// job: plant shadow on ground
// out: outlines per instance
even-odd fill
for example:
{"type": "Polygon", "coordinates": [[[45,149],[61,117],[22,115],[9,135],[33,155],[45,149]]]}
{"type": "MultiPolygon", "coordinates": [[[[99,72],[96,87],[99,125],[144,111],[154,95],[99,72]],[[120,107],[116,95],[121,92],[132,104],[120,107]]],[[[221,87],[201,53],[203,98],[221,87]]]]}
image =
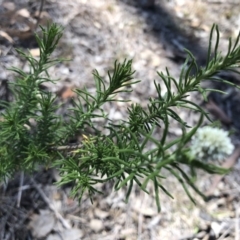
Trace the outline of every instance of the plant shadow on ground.
{"type": "MultiPolygon", "coordinates": [[[[130,1],[122,1],[126,4],[130,4],[138,9],[137,12],[145,21],[150,28],[145,29],[145,33],[154,36],[158,42],[162,42],[166,49],[170,48],[174,53],[170,60],[172,60],[180,65],[185,61],[187,55],[186,54],[184,48],[190,50],[196,58],[197,62],[200,66],[205,66],[207,53],[208,49],[202,45],[201,39],[196,37],[193,30],[189,32],[189,27],[184,19],[179,19],[167,9],[165,1],[155,1],[155,4],[149,7],[145,7],[140,4],[141,0],[134,0],[130,1]]],[[[222,110],[225,115],[219,114],[218,110],[215,111],[215,105],[212,112],[212,105],[209,107],[210,111],[216,118],[222,122],[223,126],[229,128],[233,127],[236,134],[235,141],[238,142],[237,136],[240,132],[239,117],[240,107],[235,107],[240,105],[240,94],[238,90],[223,83],[211,83],[215,89],[216,88],[228,92],[227,97],[220,93],[210,93],[209,98],[212,104],[213,102],[220,107],[220,111],[222,110]]],[[[240,84],[237,75],[229,72],[222,73],[222,75],[225,79],[238,85],[240,84]]]]}
{"type": "Polygon", "coordinates": [[[185,60],[187,56],[183,48],[185,48],[191,51],[196,58],[198,63],[203,66],[205,65],[207,53],[207,49],[203,47],[201,43],[201,39],[194,36],[194,32],[186,28],[187,26],[183,19],[178,18],[172,13],[167,9],[165,1],[157,1],[153,6],[149,7],[145,7],[140,4],[141,0],[133,0],[131,1],[123,1],[124,4],[130,4],[137,9],[137,14],[141,16],[145,21],[149,27],[145,31],[146,34],[150,34],[155,37],[157,42],[162,42],[168,51],[169,47],[173,54],[171,59],[177,63],[182,64],[185,60]]]}

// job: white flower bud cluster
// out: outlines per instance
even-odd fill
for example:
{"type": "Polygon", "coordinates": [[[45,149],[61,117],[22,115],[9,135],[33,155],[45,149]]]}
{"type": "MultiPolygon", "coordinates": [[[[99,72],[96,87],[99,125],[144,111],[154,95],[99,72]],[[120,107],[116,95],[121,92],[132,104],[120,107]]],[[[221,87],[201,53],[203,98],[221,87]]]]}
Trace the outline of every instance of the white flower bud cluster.
{"type": "Polygon", "coordinates": [[[216,160],[220,161],[225,159],[227,155],[231,154],[234,148],[233,144],[232,144],[227,132],[221,129],[205,126],[207,127],[199,128],[197,131],[192,141],[191,150],[192,155],[197,158],[203,160],[216,160]]]}

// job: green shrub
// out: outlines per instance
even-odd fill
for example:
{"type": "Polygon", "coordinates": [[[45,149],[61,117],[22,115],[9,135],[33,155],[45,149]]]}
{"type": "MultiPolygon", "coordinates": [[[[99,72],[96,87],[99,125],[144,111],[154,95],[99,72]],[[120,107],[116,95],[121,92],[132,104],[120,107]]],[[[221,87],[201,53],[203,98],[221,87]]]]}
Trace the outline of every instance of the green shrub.
{"type": "Polygon", "coordinates": [[[166,68],[166,73],[158,72],[159,78],[166,87],[167,93],[163,95],[161,89],[161,85],[155,80],[155,87],[157,95],[155,99],[150,98],[148,105],[145,109],[138,104],[132,104],[128,109],[128,119],[114,123],[103,109],[103,105],[108,102],[119,101],[128,102],[116,99],[116,93],[131,93],[130,87],[140,81],[133,81],[132,61],[115,62],[113,73],[108,72],[108,82],[104,79],[94,70],[94,76],[96,91],[95,96],[86,89],[76,89],[77,98],[70,112],[68,121],[55,114],[57,107],[55,95],[40,86],[46,82],[53,82],[47,72],[48,68],[59,62],[59,59],[52,59],[51,55],[55,49],[62,34],[62,28],[53,23],[46,28],[42,28],[42,37],[35,35],[40,51],[40,58],[36,59],[22,51],[18,50],[19,54],[26,59],[30,67],[30,72],[25,72],[17,68],[11,68],[18,76],[15,82],[11,83],[11,89],[14,95],[14,102],[0,102],[4,109],[0,117],[0,176],[2,180],[12,176],[16,171],[32,171],[37,164],[56,167],[60,170],[61,178],[59,185],[74,182],[72,195],[80,201],[84,192],[88,192],[91,201],[94,194],[100,192],[94,187],[98,183],[105,183],[113,179],[116,191],[123,187],[127,187],[126,199],[128,199],[134,183],[138,185],[140,189],[148,193],[147,188],[149,181],[154,184],[156,203],[160,212],[159,190],[172,197],[164,183],[165,176],[161,175],[161,170],[165,169],[178,180],[190,198],[194,201],[188,190],[190,186],[199,194],[204,197],[194,184],[193,180],[196,174],[196,169],[201,169],[211,174],[226,174],[228,170],[216,166],[191,155],[188,143],[201,125],[204,117],[209,119],[208,114],[198,105],[186,99],[191,92],[200,92],[206,100],[207,91],[218,91],[210,89],[203,89],[200,83],[206,80],[229,82],[214,76],[221,71],[235,71],[240,61],[239,35],[234,45],[230,39],[228,53],[223,57],[218,51],[219,33],[217,25],[213,26],[210,36],[206,67],[199,67],[193,55],[187,50],[188,56],[182,68],[179,81],[172,77],[166,68]],[[200,113],[199,123],[193,127],[187,125],[174,110],[174,107],[196,111],[200,113]],[[170,141],[167,137],[172,120],[176,121],[180,124],[182,131],[181,136],[170,141]],[[97,129],[94,123],[95,118],[107,119],[108,124],[102,127],[108,130],[107,134],[97,129]],[[70,139],[79,132],[83,135],[83,140],[75,145],[70,145],[70,139]],[[158,139],[153,132],[158,128],[162,128],[162,134],[158,139]],[[212,51],[212,38],[215,31],[217,38],[212,51]],[[184,165],[189,166],[191,174],[187,174],[183,169],[184,165]],[[96,134],[88,135],[88,129],[96,134]]]}

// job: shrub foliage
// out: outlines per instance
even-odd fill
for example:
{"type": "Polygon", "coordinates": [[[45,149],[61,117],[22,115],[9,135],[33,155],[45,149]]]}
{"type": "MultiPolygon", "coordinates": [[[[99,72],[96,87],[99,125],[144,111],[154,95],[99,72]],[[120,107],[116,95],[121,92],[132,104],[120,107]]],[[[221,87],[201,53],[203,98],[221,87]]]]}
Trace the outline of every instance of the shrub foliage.
{"type": "Polygon", "coordinates": [[[127,102],[128,100],[118,100],[118,93],[124,92],[130,94],[132,85],[140,82],[133,80],[132,60],[126,60],[122,63],[115,61],[113,72],[109,72],[106,80],[95,70],[93,74],[96,88],[95,94],[90,93],[87,89],[75,89],[77,97],[74,101],[74,107],[70,111],[67,121],[56,115],[57,104],[55,95],[42,87],[43,83],[54,82],[48,74],[48,68],[62,60],[51,57],[64,30],[56,24],[52,24],[42,30],[41,36],[35,35],[40,51],[40,58],[35,58],[29,53],[19,50],[19,54],[26,59],[30,68],[29,73],[14,67],[10,69],[19,75],[15,82],[11,82],[11,89],[14,95],[14,102],[0,102],[4,109],[0,116],[0,176],[2,180],[12,176],[16,171],[33,171],[38,164],[57,167],[62,175],[58,185],[73,182],[72,195],[80,201],[84,192],[88,192],[91,201],[94,194],[99,192],[94,185],[98,183],[104,183],[113,180],[116,191],[125,186],[127,188],[126,199],[128,199],[134,183],[142,190],[148,193],[148,184],[152,181],[155,191],[156,203],[160,212],[160,190],[172,198],[172,195],[164,184],[162,169],[166,170],[178,180],[191,200],[195,201],[189,191],[189,187],[204,197],[194,184],[197,169],[201,169],[211,174],[225,174],[229,170],[221,168],[206,161],[190,156],[188,143],[201,125],[204,118],[209,118],[207,113],[197,104],[188,100],[188,95],[192,92],[200,92],[206,100],[207,91],[218,91],[211,89],[205,89],[201,87],[201,83],[206,80],[221,81],[232,85],[232,83],[215,76],[221,71],[232,71],[236,72],[240,59],[239,35],[234,44],[230,38],[228,53],[224,56],[218,51],[219,31],[217,25],[213,26],[210,35],[206,67],[200,67],[191,52],[187,51],[188,56],[182,68],[179,79],[173,78],[167,68],[165,73],[158,72],[159,80],[154,82],[157,95],[154,99],[150,98],[146,109],[138,104],[132,104],[128,109],[128,118],[117,123],[108,118],[108,114],[104,111],[103,106],[106,102],[120,101],[127,102]],[[200,112],[199,123],[195,126],[190,126],[174,111],[175,107],[200,112]],[[167,138],[172,120],[176,121],[180,124],[182,131],[181,136],[173,140],[167,138]],[[93,122],[95,118],[107,119],[104,132],[98,129],[93,122]],[[70,144],[70,140],[78,131],[83,135],[82,141],[74,145],[70,144]],[[162,135],[157,138],[154,132],[157,128],[161,128],[162,135]],[[185,164],[192,170],[187,174],[183,168],[185,164]],[[167,91],[163,96],[161,84],[165,85],[167,91]],[[95,134],[90,135],[88,129],[92,129],[95,134]],[[216,33],[216,41],[211,40],[216,33]]]}

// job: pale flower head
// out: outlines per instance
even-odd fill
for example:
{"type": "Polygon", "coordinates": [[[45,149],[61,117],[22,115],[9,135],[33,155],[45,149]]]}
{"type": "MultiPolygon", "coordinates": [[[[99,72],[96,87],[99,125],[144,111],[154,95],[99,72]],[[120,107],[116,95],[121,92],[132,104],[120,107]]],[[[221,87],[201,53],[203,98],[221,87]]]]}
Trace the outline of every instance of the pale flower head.
{"type": "Polygon", "coordinates": [[[216,160],[220,161],[225,159],[227,156],[231,154],[234,148],[233,144],[232,144],[227,132],[221,129],[207,126],[205,127],[199,128],[193,138],[191,146],[191,152],[193,156],[199,158],[197,159],[206,160],[216,160]]]}

